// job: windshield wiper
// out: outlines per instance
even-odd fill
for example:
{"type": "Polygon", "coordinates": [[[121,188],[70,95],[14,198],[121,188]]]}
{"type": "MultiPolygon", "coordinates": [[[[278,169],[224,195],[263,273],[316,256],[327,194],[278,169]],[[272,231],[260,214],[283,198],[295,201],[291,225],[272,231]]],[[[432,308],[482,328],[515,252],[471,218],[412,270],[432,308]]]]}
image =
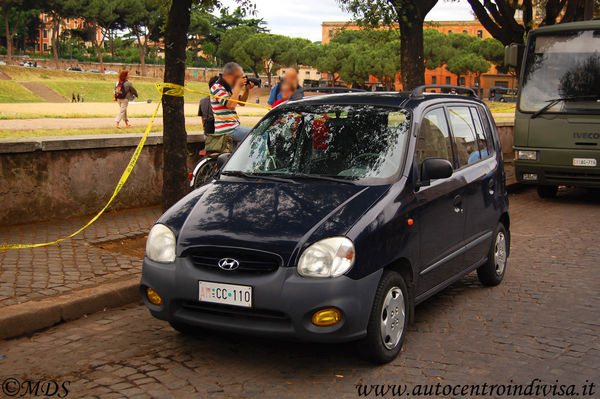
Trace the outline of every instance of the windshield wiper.
{"type": "Polygon", "coordinates": [[[534,119],[544,113],[549,109],[560,102],[575,101],[587,99],[600,99],[600,94],[589,94],[591,95],[572,96],[568,97],[564,97],[548,100],[548,104],[543,107],[531,115],[531,119],[534,119]]]}
{"type": "Polygon", "coordinates": [[[324,175],[317,174],[297,173],[292,173],[294,174],[285,175],[291,178],[298,179],[312,179],[329,181],[346,184],[356,185],[355,182],[348,179],[343,178],[324,175]]]}
{"type": "Polygon", "coordinates": [[[260,179],[278,182],[289,183],[298,184],[290,178],[283,178],[265,175],[266,174],[259,174],[249,173],[241,171],[224,171],[220,174],[227,176],[242,177],[250,179],[260,179]]]}

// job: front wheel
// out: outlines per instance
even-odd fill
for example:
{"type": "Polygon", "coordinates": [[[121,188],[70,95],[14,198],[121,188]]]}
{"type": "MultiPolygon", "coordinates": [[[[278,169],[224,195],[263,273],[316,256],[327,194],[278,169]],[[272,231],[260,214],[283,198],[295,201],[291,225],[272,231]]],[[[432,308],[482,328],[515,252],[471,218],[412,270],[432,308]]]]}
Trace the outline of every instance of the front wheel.
{"type": "Polygon", "coordinates": [[[202,164],[196,172],[193,183],[193,188],[195,189],[201,186],[211,180],[218,172],[218,166],[217,159],[210,158],[202,161],[201,160],[202,164]]]}
{"type": "Polygon", "coordinates": [[[494,237],[488,256],[488,261],[477,269],[477,274],[480,281],[483,285],[490,286],[495,286],[501,283],[505,273],[507,260],[509,252],[509,236],[503,224],[501,222],[496,229],[494,237]]]}
{"type": "Polygon", "coordinates": [[[409,297],[406,285],[401,275],[387,270],[383,275],[377,289],[373,306],[367,329],[367,336],[357,343],[359,353],[368,360],[381,364],[390,362],[396,358],[403,344],[409,318],[409,297]]]}

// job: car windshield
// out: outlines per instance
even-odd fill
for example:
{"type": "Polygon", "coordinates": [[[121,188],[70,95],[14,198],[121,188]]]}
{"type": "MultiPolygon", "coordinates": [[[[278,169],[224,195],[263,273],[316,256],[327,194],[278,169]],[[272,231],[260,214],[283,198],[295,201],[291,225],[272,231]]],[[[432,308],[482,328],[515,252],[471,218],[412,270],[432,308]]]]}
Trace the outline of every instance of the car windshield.
{"type": "Polygon", "coordinates": [[[275,111],[260,123],[232,156],[223,171],[227,173],[238,172],[296,178],[326,177],[352,181],[359,180],[375,183],[388,179],[396,174],[401,166],[410,128],[410,113],[404,109],[380,107],[365,105],[323,105],[300,109],[275,111]]]}
{"type": "Polygon", "coordinates": [[[549,112],[584,112],[597,113],[600,109],[598,98],[600,91],[600,30],[583,30],[583,31],[549,35],[537,35],[530,42],[523,78],[522,89],[519,107],[522,112],[536,112],[554,101],[555,102],[544,111],[549,112]],[[555,101],[559,99],[566,99],[569,101],[555,101]]]}

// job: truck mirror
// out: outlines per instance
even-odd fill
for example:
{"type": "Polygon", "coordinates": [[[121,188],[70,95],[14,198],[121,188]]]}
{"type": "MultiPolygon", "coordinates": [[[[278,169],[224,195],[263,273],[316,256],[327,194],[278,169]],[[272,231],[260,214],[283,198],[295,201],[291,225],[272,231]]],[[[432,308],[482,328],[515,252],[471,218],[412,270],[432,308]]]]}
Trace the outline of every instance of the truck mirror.
{"type": "Polygon", "coordinates": [[[524,46],[521,44],[513,43],[506,46],[505,49],[504,65],[515,68],[519,69],[524,51],[524,46]]]}

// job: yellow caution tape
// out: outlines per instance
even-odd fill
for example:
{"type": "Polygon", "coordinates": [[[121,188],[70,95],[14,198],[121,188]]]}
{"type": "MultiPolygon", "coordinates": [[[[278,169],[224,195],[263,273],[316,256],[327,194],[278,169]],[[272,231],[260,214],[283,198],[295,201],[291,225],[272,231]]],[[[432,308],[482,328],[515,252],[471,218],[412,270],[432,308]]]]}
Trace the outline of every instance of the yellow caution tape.
{"type": "Polygon", "coordinates": [[[227,97],[219,96],[214,95],[208,92],[206,92],[190,89],[181,85],[170,83],[164,82],[166,83],[157,83],[157,87],[160,92],[170,96],[183,97],[185,91],[205,95],[210,97],[215,98],[223,99],[241,104],[264,108],[269,110],[273,107],[232,99],[227,97]]]}
{"type": "Polygon", "coordinates": [[[255,104],[213,95],[210,93],[189,89],[183,86],[172,83],[157,83],[156,86],[161,96],[153,113],[150,121],[127,166],[125,170],[122,174],[117,185],[108,201],[105,205],[94,217],[78,230],[67,236],[51,242],[31,244],[0,244],[0,250],[9,249],[14,249],[33,248],[47,246],[60,243],[77,235],[86,229],[102,215],[110,205],[122,188],[128,179],[139,157],[144,146],[157,114],[162,101],[162,96],[165,95],[180,97],[184,97],[185,91],[211,96],[210,97],[225,99],[239,103],[268,109],[272,108],[258,104],[255,104]]]}
{"type": "Polygon", "coordinates": [[[59,243],[70,238],[71,238],[80,233],[88,227],[102,215],[112,202],[128,179],[138,159],[154,121],[162,101],[159,101],[153,114],[151,120],[135,150],[128,164],[110,198],[104,207],[88,222],[81,228],[69,235],[51,242],[32,244],[0,244],[0,249],[12,249],[33,248],[47,246],[59,243]]]}

